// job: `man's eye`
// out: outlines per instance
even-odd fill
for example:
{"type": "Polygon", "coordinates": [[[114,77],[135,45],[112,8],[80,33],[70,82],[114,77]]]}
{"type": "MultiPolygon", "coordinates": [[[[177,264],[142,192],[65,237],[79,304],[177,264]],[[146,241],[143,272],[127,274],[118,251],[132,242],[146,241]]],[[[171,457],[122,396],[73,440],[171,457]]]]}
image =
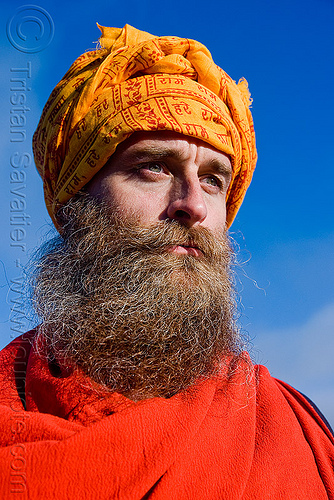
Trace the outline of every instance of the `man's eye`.
{"type": "Polygon", "coordinates": [[[150,171],[151,172],[156,173],[160,173],[164,171],[163,167],[162,165],[158,163],[152,162],[153,163],[148,163],[141,166],[141,169],[145,169],[150,171]]]}
{"type": "Polygon", "coordinates": [[[205,183],[206,183],[210,185],[215,187],[219,187],[221,183],[220,183],[219,179],[218,179],[214,176],[208,176],[203,179],[205,183]]]}

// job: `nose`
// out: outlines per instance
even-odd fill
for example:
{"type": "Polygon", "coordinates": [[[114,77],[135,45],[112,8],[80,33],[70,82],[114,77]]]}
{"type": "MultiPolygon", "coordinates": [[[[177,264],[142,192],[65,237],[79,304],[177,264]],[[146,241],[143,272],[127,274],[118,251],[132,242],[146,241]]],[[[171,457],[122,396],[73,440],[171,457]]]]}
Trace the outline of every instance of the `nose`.
{"type": "Polygon", "coordinates": [[[171,200],[167,209],[167,216],[171,219],[177,220],[186,226],[191,227],[196,224],[204,221],[207,215],[207,208],[203,196],[203,192],[197,175],[195,179],[184,180],[181,185],[176,188],[172,194],[171,200]]]}

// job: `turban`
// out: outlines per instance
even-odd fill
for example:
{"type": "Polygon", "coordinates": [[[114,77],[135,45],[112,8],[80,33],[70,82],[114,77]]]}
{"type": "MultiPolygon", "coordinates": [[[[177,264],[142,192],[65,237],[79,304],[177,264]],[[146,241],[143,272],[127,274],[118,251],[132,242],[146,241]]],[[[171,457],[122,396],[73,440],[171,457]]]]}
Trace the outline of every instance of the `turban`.
{"type": "Polygon", "coordinates": [[[46,205],[50,216],[56,224],[56,213],[59,208],[87,184],[106,163],[119,144],[136,131],[172,131],[201,140],[230,156],[233,170],[232,180],[227,195],[227,225],[231,224],[249,186],[257,158],[252,117],[249,108],[251,101],[247,83],[243,78],[237,85],[221,68],[215,64],[208,49],[197,41],[175,37],[157,37],[127,25],[122,29],[99,26],[102,32],[99,49],[85,53],[78,58],[52,92],[45,106],[33,140],[33,148],[36,166],[43,180],[46,205]]]}

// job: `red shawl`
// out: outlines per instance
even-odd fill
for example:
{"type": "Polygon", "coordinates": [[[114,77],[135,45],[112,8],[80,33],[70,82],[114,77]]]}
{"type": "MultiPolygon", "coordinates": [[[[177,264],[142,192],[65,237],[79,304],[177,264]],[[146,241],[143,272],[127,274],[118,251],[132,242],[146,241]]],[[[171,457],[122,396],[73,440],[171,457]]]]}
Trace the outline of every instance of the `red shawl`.
{"type": "Polygon", "coordinates": [[[319,416],[305,398],[289,386],[272,378],[263,365],[245,369],[246,362],[241,360],[233,375],[208,380],[169,399],[157,398],[135,403],[120,395],[97,392],[88,378],[77,373],[58,374],[30,348],[33,331],[15,340],[0,353],[0,440],[0,496],[4,499],[125,499],[179,500],[188,499],[307,500],[334,499],[334,439],[319,416]]]}

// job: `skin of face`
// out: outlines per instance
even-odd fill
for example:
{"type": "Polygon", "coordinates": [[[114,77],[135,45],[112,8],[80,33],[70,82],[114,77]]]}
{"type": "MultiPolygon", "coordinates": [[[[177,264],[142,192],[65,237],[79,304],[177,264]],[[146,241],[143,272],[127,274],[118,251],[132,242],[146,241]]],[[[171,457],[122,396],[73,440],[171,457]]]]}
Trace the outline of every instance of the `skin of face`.
{"type": "MultiPolygon", "coordinates": [[[[138,132],[119,145],[107,164],[101,169],[87,186],[87,191],[92,195],[110,204],[120,210],[124,217],[136,215],[139,219],[139,223],[146,227],[166,219],[173,219],[188,227],[204,227],[211,230],[214,234],[221,234],[226,225],[226,194],[231,180],[232,170],[229,156],[203,141],[174,132],[162,131],[160,132],[138,132]]],[[[171,250],[178,253],[192,253],[190,248],[175,247],[171,250]]]]}

